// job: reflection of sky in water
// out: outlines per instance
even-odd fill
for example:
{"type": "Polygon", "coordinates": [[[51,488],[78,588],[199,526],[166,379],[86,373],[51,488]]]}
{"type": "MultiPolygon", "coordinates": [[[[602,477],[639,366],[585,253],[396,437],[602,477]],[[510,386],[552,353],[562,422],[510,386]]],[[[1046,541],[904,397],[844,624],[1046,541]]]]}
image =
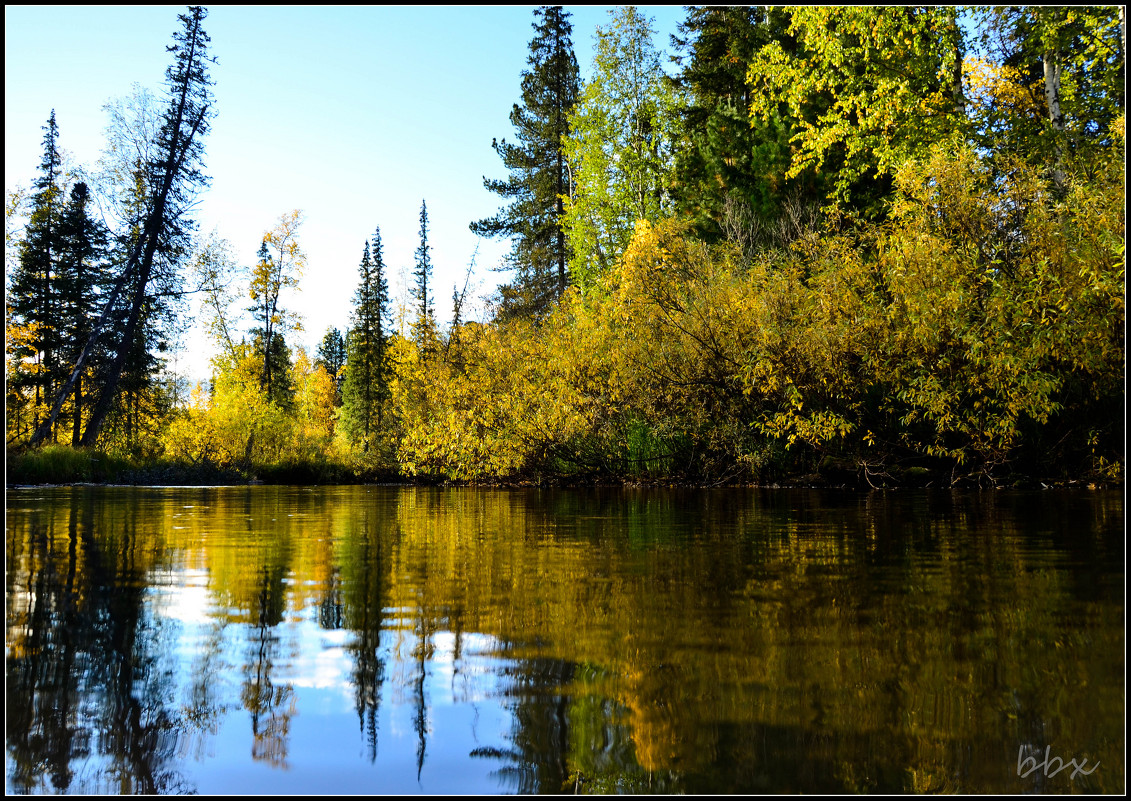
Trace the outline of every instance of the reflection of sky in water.
{"type": "Polygon", "coordinates": [[[155,614],[177,628],[175,667],[179,692],[187,696],[206,670],[208,690],[225,710],[212,730],[186,730],[179,744],[183,773],[199,793],[496,793],[503,789],[491,774],[500,766],[497,760],[470,757],[474,748],[505,748],[513,717],[504,704],[505,676],[509,661],[492,656],[500,650],[498,639],[479,633],[461,633],[458,660],[456,634],[438,631],[432,638],[433,651],[427,661],[424,688],[427,721],[425,759],[417,781],[418,739],[414,696],[419,675],[410,610],[386,610],[391,628],[382,631],[378,656],[386,665],[377,720],[378,741],[376,759],[370,762],[365,729],[355,706],[354,659],[348,648],[358,637],[351,630],[319,628],[315,604],[301,610],[289,609],[284,621],[274,629],[278,647],[272,666],[272,684],[294,688],[295,712],[289,721],[285,767],[248,759],[252,749],[252,719],[239,698],[249,625],[224,623],[207,586],[207,571],[191,570],[155,577],[150,601],[155,614]],[[206,668],[201,654],[213,655],[206,668]]]}
{"type": "MultiPolygon", "coordinates": [[[[800,493],[524,493],[368,488],[296,489],[259,487],[222,490],[63,489],[19,494],[8,517],[7,675],[7,788],[24,792],[313,794],[537,792],[576,788],[587,792],[1013,792],[1018,743],[1103,765],[1075,790],[1122,791],[1124,628],[1122,498],[1117,496],[905,493],[824,498],[800,493]]],[[[1020,787],[1044,792],[1070,789],[1061,783],[1020,787]]]]}

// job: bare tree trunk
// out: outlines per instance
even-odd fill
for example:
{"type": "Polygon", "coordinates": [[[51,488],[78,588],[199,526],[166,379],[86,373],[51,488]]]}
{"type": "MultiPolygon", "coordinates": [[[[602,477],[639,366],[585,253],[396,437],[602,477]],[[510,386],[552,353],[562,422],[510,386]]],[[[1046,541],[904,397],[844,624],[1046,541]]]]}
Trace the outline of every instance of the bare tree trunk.
{"type": "Polygon", "coordinates": [[[1057,53],[1049,51],[1043,55],[1043,64],[1046,99],[1050,121],[1056,138],[1055,151],[1056,160],[1053,175],[1055,185],[1058,191],[1064,191],[1065,177],[1062,167],[1063,151],[1063,134],[1065,129],[1064,120],[1060,105],[1061,65],[1057,53]]]}

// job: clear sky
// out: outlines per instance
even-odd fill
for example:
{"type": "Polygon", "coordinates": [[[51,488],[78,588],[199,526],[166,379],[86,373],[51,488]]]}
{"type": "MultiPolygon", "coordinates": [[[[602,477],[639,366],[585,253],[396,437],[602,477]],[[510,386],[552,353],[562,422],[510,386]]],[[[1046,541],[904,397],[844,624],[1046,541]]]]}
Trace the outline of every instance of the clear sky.
{"type": "MultiPolygon", "coordinates": [[[[284,212],[300,208],[306,216],[299,235],[309,263],[297,293],[284,294],[280,304],[303,314],[305,331],[291,338],[313,352],[329,325],[346,329],[363,243],[379,225],[394,293],[415,264],[421,200],[427,200],[434,267],[435,305],[440,320],[449,318],[453,284],[462,284],[477,241],[467,224],[497,212],[501,199],[483,189],[482,177],[506,178],[506,172],[490,145],[492,137],[514,137],[508,118],[513,104],[520,101],[520,73],[526,66],[534,7],[211,6],[205,24],[218,64],[212,69],[217,114],[205,143],[205,163],[213,184],[200,198],[197,215],[202,233],[214,230],[232,243],[242,264],[251,265],[263,234],[284,212]]],[[[78,164],[92,169],[103,144],[106,101],[128,95],[136,82],[161,97],[171,35],[180,28],[177,6],[43,6],[5,6],[5,190],[31,182],[42,155],[42,127],[54,108],[61,146],[78,164]]],[[[596,26],[607,24],[609,7],[565,7],[572,15],[574,46],[583,78],[589,74],[596,26]]],[[[482,241],[472,282],[478,296],[489,294],[504,275],[491,270],[509,249],[506,242],[482,241]]],[[[680,6],[643,6],[655,22],[657,48],[670,55],[669,37],[686,14],[680,6]]],[[[192,334],[180,370],[194,378],[207,378],[209,345],[192,334]]]]}

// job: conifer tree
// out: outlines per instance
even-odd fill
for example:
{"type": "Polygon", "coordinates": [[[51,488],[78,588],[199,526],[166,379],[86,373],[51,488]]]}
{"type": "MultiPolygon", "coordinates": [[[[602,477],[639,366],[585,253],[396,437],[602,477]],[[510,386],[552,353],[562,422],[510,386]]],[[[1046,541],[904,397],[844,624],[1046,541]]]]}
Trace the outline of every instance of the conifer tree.
{"type": "Polygon", "coordinates": [[[505,266],[516,271],[514,280],[500,288],[500,315],[539,316],[564,292],[568,282],[569,251],[562,224],[563,196],[569,193],[569,180],[562,142],[569,131],[568,121],[579,94],[579,71],[571,39],[570,15],[559,6],[536,8],[527,70],[522,73],[522,105],[515,104],[509,118],[518,136],[519,144],[491,142],[511,175],[505,180],[483,178],[485,187],[510,203],[496,215],[470,224],[471,231],[482,236],[512,238],[512,249],[505,266]]]}
{"type": "Polygon", "coordinates": [[[336,394],[335,405],[341,406],[341,392],[342,378],[340,372],[345,364],[347,356],[346,341],[337,327],[329,327],[326,332],[317,350],[317,358],[315,364],[323,366],[334,381],[336,394]]]}
{"type": "MultiPolygon", "coordinates": [[[[9,299],[15,318],[34,332],[28,344],[37,353],[38,369],[29,373],[31,385],[27,389],[33,394],[36,407],[51,400],[55,388],[61,383],[59,350],[62,335],[58,324],[58,289],[56,282],[61,245],[60,221],[63,209],[61,181],[61,159],[57,144],[59,134],[53,109],[44,129],[44,154],[40,166],[40,175],[35,179],[29,220],[20,249],[17,269],[11,280],[9,299]]],[[[53,437],[53,424],[48,427],[53,437]]],[[[37,427],[44,421],[36,419],[37,427]]]]}
{"type": "Polygon", "coordinates": [[[432,266],[428,241],[428,222],[426,204],[423,200],[420,215],[420,244],[416,252],[416,266],[414,272],[416,284],[414,293],[417,305],[417,318],[414,332],[418,342],[426,343],[435,330],[434,312],[428,286],[431,279],[432,266]]]}
{"type": "MultiPolygon", "coordinates": [[[[60,219],[60,246],[57,279],[59,304],[58,323],[63,334],[60,352],[61,362],[68,366],[76,363],[97,316],[99,300],[107,287],[108,277],[105,259],[109,242],[109,233],[104,225],[88,212],[92,200],[87,184],[79,181],[72,189],[69,201],[60,219]]],[[[81,423],[85,400],[83,380],[81,374],[75,384],[72,407],[72,444],[77,446],[81,438],[81,423]]],[[[101,359],[96,355],[87,361],[91,368],[96,368],[101,359]]]]}
{"type": "Polygon", "coordinates": [[[348,352],[342,394],[342,424],[349,440],[361,444],[366,453],[385,425],[385,407],[389,396],[388,335],[390,331],[387,284],[380,232],[377,228],[372,241],[372,252],[369,243],[365,244],[359,268],[360,281],[354,297],[354,309],[351,315],[352,326],[347,339],[348,352]]]}
{"type": "Polygon", "coordinates": [[[673,192],[679,212],[695,221],[701,234],[710,240],[733,227],[739,214],[763,229],[796,202],[818,202],[825,197],[815,170],[789,181],[784,177],[790,166],[790,140],[793,130],[790,120],[777,113],[764,120],[750,119],[751,89],[747,82],[747,67],[759,49],[773,40],[788,48],[794,47],[786,33],[791,17],[786,9],[755,6],[689,6],[687,17],[671,40],[678,53],[673,59],[681,68],[673,83],[687,96],[682,112],[684,131],[675,154],[673,192]]]}
{"type": "Polygon", "coordinates": [[[33,435],[32,444],[42,441],[50,432],[61,409],[74,388],[119,298],[127,298],[124,325],[116,331],[115,352],[82,437],[81,445],[93,446],[118,392],[119,382],[136,341],[147,301],[153,300],[149,287],[154,276],[155,258],[159,252],[172,255],[188,250],[185,246],[194,226],[189,216],[195,192],[209,181],[202,171],[203,139],[210,126],[212,100],[208,67],[215,60],[207,55],[210,38],[202,27],[207,10],[195,5],[178,17],[183,29],[174,34],[174,44],[166,48],[175,59],[166,72],[168,104],[156,137],[156,157],[147,164],[144,177],[147,200],[138,235],[132,244],[121,273],[108,296],[103,311],[66,383],[56,394],[52,410],[33,435]]]}

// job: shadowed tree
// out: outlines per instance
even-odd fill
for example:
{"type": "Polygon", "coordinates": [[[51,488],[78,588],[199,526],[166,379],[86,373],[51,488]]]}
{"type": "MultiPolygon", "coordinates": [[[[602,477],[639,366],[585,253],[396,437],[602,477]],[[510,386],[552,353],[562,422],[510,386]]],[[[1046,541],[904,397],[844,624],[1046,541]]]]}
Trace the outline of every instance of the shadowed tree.
{"type": "Polygon", "coordinates": [[[156,159],[149,162],[143,179],[148,190],[138,235],[131,245],[122,272],[106,300],[105,307],[67,381],[56,395],[52,411],[32,436],[32,445],[44,439],[49,433],[65,401],[70,396],[122,292],[129,286],[125,321],[115,345],[115,352],[80,443],[93,446],[117,393],[119,381],[135,341],[153,273],[154,259],[158,251],[175,252],[190,235],[194,224],[188,217],[195,192],[209,181],[202,171],[203,139],[210,126],[212,96],[208,67],[215,60],[207,55],[210,38],[202,27],[207,12],[203,7],[192,6],[187,14],[178,15],[183,28],[174,35],[174,44],[167,47],[175,59],[166,72],[168,104],[156,139],[156,159]]]}

